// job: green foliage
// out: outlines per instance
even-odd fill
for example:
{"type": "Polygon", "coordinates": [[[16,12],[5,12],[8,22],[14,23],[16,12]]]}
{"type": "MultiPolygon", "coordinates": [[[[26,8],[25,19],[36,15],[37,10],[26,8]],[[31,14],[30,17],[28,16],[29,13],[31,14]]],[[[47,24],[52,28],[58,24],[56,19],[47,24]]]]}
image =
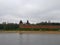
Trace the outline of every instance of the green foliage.
{"type": "Polygon", "coordinates": [[[15,30],[20,26],[18,24],[0,24],[0,30],[15,30]]]}
{"type": "MultiPolygon", "coordinates": [[[[9,31],[60,31],[60,28],[50,28],[52,29],[48,28],[19,28],[19,25],[17,24],[9,23],[11,24],[7,24],[3,23],[5,24],[0,24],[0,31],[4,31],[2,30],[6,31],[4,30],[9,31]]],[[[56,23],[55,25],[57,25],[56,23]]],[[[45,24],[45,23],[44,22],[44,24],[45,24]]],[[[53,22],[53,24],[54,24],[54,23],[53,22]]]]}
{"type": "Polygon", "coordinates": [[[16,30],[25,31],[59,31],[60,29],[58,28],[51,28],[53,29],[45,28],[19,28],[16,30]]]}

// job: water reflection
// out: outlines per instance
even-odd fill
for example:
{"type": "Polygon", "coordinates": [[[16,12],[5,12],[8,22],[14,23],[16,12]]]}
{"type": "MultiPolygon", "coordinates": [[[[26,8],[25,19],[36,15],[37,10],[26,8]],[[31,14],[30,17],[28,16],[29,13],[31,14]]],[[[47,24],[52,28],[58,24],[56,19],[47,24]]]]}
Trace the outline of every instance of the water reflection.
{"type": "Polygon", "coordinates": [[[20,40],[20,45],[29,45],[29,34],[19,34],[20,40]]]}
{"type": "Polygon", "coordinates": [[[20,34],[20,40],[21,38],[20,43],[20,45],[60,45],[59,41],[60,43],[60,35],[52,34],[20,34]]]}
{"type": "Polygon", "coordinates": [[[0,33],[0,45],[19,45],[19,43],[18,36],[20,36],[16,33],[0,33]]]}
{"type": "Polygon", "coordinates": [[[0,45],[60,45],[60,34],[24,34],[12,33],[4,33],[6,34],[3,33],[1,34],[0,35],[0,45]]]}

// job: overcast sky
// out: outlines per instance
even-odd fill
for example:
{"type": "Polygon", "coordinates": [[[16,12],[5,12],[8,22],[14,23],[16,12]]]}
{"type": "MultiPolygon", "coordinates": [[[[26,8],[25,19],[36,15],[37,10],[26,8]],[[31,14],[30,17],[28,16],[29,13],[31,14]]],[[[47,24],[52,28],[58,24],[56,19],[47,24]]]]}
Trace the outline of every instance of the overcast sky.
{"type": "Polygon", "coordinates": [[[37,23],[43,21],[49,21],[49,20],[53,22],[60,22],[60,0],[0,0],[0,24],[1,22],[14,23],[19,23],[20,20],[23,20],[23,22],[26,22],[28,19],[30,23],[37,23]]]}

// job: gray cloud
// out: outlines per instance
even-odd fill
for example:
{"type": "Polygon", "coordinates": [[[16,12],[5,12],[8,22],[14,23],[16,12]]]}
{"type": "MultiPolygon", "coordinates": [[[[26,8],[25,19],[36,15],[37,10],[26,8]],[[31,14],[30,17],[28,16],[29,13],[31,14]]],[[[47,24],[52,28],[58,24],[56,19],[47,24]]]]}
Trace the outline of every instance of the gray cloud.
{"type": "Polygon", "coordinates": [[[4,22],[4,21],[8,22],[19,23],[20,20],[23,20],[25,23],[27,19],[28,20],[32,23],[34,23],[38,22],[51,20],[53,23],[53,21],[56,22],[60,22],[59,18],[60,20],[60,0],[0,0],[0,22],[4,22]]]}

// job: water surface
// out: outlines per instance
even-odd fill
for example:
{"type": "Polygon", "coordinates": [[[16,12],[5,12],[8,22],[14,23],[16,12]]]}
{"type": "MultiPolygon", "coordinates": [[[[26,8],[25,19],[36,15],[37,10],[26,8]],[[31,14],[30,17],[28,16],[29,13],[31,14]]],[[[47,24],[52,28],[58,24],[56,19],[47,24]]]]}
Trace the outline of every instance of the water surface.
{"type": "Polygon", "coordinates": [[[0,36],[0,45],[60,45],[60,34],[24,34],[12,33],[1,33],[0,36]]]}

